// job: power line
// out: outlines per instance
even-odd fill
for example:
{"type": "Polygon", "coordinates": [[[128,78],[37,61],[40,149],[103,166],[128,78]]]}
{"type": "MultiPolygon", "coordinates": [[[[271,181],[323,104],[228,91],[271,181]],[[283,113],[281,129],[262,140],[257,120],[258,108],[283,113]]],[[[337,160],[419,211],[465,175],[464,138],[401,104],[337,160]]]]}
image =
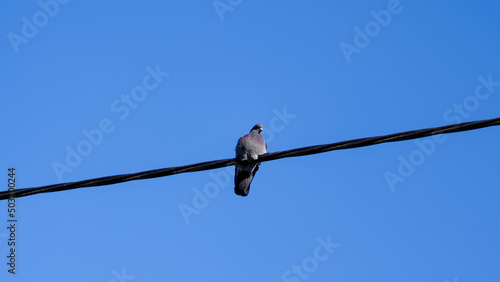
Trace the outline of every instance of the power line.
{"type": "MultiPolygon", "coordinates": [[[[348,149],[373,145],[384,143],[415,139],[440,134],[452,133],[471,130],[498,125],[500,125],[500,118],[493,118],[495,119],[482,120],[424,129],[408,131],[404,132],[381,136],[356,139],[329,144],[320,145],[298,148],[284,151],[267,153],[258,157],[258,162],[263,162],[285,158],[302,156],[322,153],[335,150],[348,149]]],[[[64,183],[31,188],[18,189],[12,192],[6,191],[0,192],[0,200],[4,200],[10,198],[17,198],[40,193],[46,193],[80,188],[93,187],[113,184],[136,180],[154,178],[183,173],[200,171],[214,169],[234,165],[238,163],[237,159],[224,159],[220,160],[210,161],[182,166],[152,170],[141,172],[96,178],[81,181],[64,183]]]]}

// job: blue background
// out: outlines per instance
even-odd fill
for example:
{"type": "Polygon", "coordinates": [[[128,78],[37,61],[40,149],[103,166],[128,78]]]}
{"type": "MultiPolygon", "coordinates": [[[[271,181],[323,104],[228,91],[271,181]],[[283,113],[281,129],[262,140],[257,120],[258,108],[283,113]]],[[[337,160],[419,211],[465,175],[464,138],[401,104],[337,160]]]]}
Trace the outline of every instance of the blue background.
{"type": "MultiPolygon", "coordinates": [[[[262,123],[269,152],[495,117],[500,114],[500,29],[499,4],[492,1],[215,1],[69,1],[64,3],[45,1],[8,1],[1,4],[0,44],[2,89],[0,166],[3,171],[2,190],[7,190],[7,167],[16,167],[18,189],[234,157],[235,142],[257,123],[262,123]],[[121,99],[132,94],[138,99],[128,104],[121,99]],[[486,88],[480,77],[497,83],[486,88]],[[162,72],[156,81],[148,68],[162,72]],[[67,157],[73,149],[82,159],[67,157]],[[93,132],[94,144],[83,132],[93,132]],[[103,132],[99,125],[104,121],[109,132],[103,132]],[[145,80],[150,90],[140,92],[145,80]],[[340,48],[348,45],[352,54],[340,48]]],[[[0,201],[0,281],[456,281],[500,281],[499,128],[493,127],[441,137],[393,143],[262,163],[246,199],[233,194],[233,167],[93,188],[34,195],[17,199],[16,274],[7,273],[7,201],[0,201]],[[331,242],[329,250],[321,242],[331,242]]]]}

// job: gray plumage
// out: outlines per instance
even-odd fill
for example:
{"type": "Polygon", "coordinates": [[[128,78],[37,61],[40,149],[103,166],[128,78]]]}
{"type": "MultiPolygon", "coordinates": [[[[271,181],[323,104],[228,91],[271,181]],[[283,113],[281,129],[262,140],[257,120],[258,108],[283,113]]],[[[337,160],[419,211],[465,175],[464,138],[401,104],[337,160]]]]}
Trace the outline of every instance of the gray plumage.
{"type": "Polygon", "coordinates": [[[263,127],[262,124],[257,124],[252,129],[249,134],[241,137],[238,141],[236,148],[236,157],[240,162],[235,169],[235,187],[234,189],[236,194],[242,196],[248,196],[250,185],[256,173],[260,166],[260,163],[245,164],[245,162],[257,160],[258,156],[266,153],[267,145],[262,136],[263,127]]]}

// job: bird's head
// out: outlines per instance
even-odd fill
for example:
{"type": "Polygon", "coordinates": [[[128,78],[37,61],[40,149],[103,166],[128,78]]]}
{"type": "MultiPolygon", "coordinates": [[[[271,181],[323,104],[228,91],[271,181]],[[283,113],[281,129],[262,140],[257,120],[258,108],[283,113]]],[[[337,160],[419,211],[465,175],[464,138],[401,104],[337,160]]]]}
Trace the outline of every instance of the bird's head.
{"type": "Polygon", "coordinates": [[[263,125],[259,123],[260,124],[256,124],[252,129],[251,132],[255,132],[259,134],[261,134],[263,130],[263,125]]]}

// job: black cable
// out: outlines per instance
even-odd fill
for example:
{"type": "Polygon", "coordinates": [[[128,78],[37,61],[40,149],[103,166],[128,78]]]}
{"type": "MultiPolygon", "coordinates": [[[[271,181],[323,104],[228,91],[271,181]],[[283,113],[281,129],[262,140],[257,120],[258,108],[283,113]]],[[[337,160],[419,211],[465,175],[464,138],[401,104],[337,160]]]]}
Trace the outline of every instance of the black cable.
{"type": "MultiPolygon", "coordinates": [[[[373,145],[389,142],[401,141],[420,138],[440,134],[451,133],[471,130],[498,125],[500,125],[500,118],[468,122],[438,127],[410,131],[381,136],[364,138],[345,141],[329,144],[312,146],[293,149],[284,151],[267,153],[260,156],[257,161],[262,162],[291,157],[295,157],[316,154],[336,150],[347,149],[373,145]]],[[[239,162],[235,159],[223,159],[221,160],[211,161],[182,166],[152,170],[142,172],[103,177],[74,182],[50,185],[39,187],[18,189],[12,192],[6,191],[0,192],[0,200],[4,200],[10,198],[17,198],[35,194],[53,192],[81,188],[107,185],[136,180],[161,177],[176,174],[214,169],[237,164],[239,162]]]]}

